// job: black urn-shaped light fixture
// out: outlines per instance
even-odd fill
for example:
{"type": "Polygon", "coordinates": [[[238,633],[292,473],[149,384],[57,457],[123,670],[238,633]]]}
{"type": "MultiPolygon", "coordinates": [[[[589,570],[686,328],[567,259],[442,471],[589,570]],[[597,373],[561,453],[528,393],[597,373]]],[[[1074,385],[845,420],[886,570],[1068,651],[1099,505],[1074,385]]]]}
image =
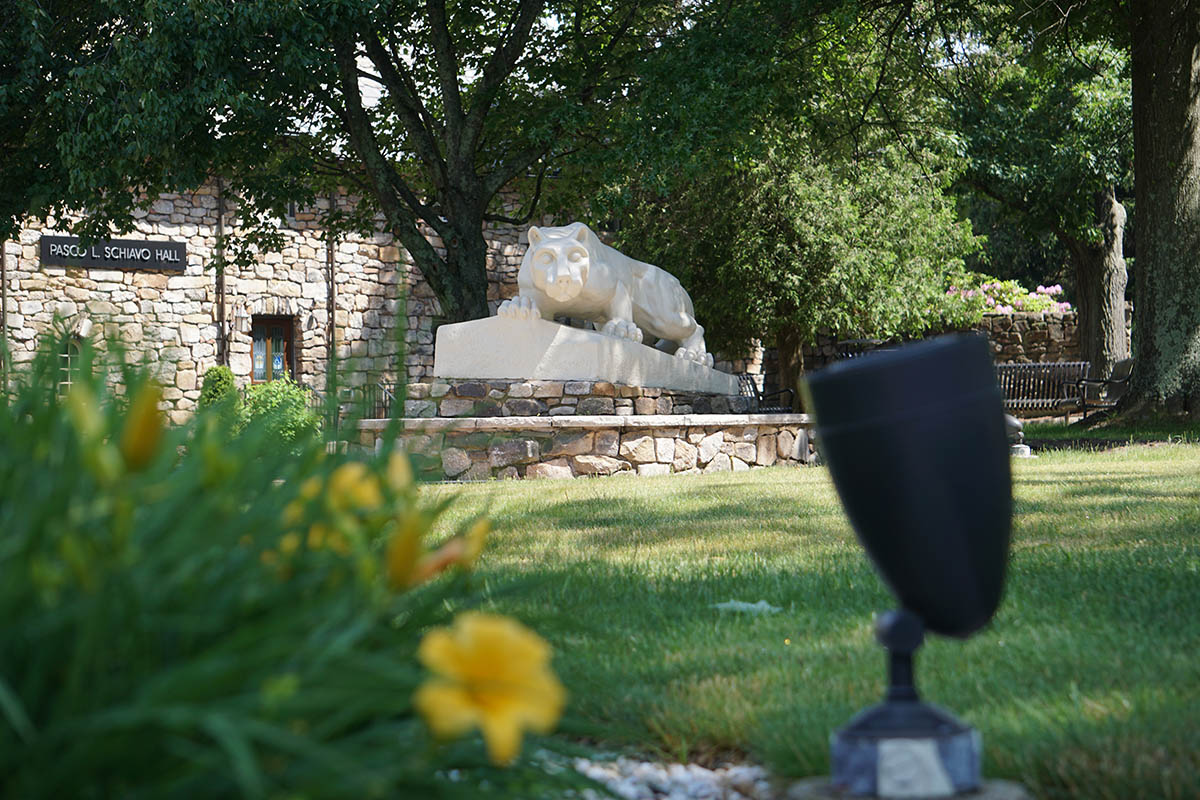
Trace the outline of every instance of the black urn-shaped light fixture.
{"type": "Polygon", "coordinates": [[[954,334],[838,363],[811,376],[806,383],[807,407],[815,416],[818,446],[857,535],[901,607],[878,617],[878,640],[888,649],[890,684],[884,703],[862,712],[832,738],[833,784],[851,796],[904,797],[950,796],[980,787],[980,736],[944,710],[920,701],[913,679],[912,656],[927,631],[964,639],[988,623],[1001,600],[1008,554],[1011,513],[1011,479],[1002,396],[996,383],[985,337],[954,334]]]}

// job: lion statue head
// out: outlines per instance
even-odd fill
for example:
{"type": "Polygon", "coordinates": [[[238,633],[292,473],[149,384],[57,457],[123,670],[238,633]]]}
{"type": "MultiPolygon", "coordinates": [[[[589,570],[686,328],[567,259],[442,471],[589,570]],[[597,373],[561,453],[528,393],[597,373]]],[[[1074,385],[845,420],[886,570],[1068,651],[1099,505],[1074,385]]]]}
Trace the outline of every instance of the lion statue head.
{"type": "Polygon", "coordinates": [[[562,227],[531,227],[528,232],[529,244],[524,260],[530,267],[533,284],[556,302],[566,302],[577,296],[586,285],[591,255],[591,237],[589,229],[580,222],[562,227]]]}

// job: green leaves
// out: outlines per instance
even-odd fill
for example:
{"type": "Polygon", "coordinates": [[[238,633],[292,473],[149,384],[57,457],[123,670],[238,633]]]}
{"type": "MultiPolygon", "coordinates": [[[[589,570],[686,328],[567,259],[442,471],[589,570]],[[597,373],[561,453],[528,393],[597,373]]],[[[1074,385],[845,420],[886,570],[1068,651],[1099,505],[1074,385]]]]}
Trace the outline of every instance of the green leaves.
{"type": "Polygon", "coordinates": [[[1124,51],[1101,40],[1077,46],[1050,37],[1020,38],[1001,27],[978,33],[977,53],[947,63],[941,72],[950,90],[944,101],[950,122],[962,138],[967,167],[964,177],[968,184],[997,200],[1009,210],[1010,218],[1034,236],[1053,231],[1086,241],[1095,225],[1094,194],[1108,185],[1132,186],[1132,118],[1128,55],[1124,51]]]}
{"type": "MultiPolygon", "coordinates": [[[[410,482],[385,482],[391,461],[349,458],[312,436],[278,448],[279,430],[256,421],[233,437],[217,408],[165,433],[147,467],[97,475],[88,455],[114,446],[132,414],[103,371],[78,375],[67,403],[55,392],[60,360],[51,343],[0,401],[0,655],[0,797],[476,797],[486,793],[485,778],[515,797],[558,796],[570,776],[548,777],[529,760],[499,778],[478,768],[484,749],[476,737],[453,747],[434,747],[410,702],[423,674],[414,654],[423,631],[481,600],[476,588],[461,570],[400,594],[386,586],[381,567],[384,544],[399,518],[420,514],[424,535],[450,501],[424,502],[410,482]],[[341,490],[353,496],[372,480],[378,506],[348,508],[333,489],[341,469],[341,490]]],[[[118,383],[136,397],[137,370],[127,370],[118,383]]]]}
{"type": "Polygon", "coordinates": [[[875,161],[831,162],[805,142],[782,134],[765,158],[714,167],[712,174],[661,198],[649,191],[642,193],[621,226],[621,239],[628,251],[678,274],[693,296],[699,317],[716,349],[737,353],[752,338],[772,338],[785,326],[811,338],[821,329],[852,336],[885,336],[919,332],[941,324],[947,278],[962,269],[962,259],[974,246],[969,230],[956,219],[951,202],[910,162],[887,152],[875,161]]]}

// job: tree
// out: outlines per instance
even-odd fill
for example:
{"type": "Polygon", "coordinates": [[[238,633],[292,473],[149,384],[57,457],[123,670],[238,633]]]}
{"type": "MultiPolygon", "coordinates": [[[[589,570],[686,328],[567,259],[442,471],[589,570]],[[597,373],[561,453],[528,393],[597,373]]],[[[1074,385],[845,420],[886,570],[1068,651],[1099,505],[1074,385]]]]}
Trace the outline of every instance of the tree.
{"type": "Polygon", "coordinates": [[[950,42],[938,71],[952,127],[961,137],[966,164],[961,180],[973,190],[995,201],[1028,237],[1036,240],[1049,233],[1058,239],[1072,264],[1082,357],[1092,363],[1093,374],[1108,375],[1114,362],[1129,356],[1124,316],[1127,275],[1123,249],[1126,210],[1118,198],[1132,180],[1132,129],[1130,123],[1128,60],[1122,51],[1100,41],[1069,49],[1060,42],[1009,36],[1002,31],[990,37],[967,36],[950,42]]]}
{"type": "Polygon", "coordinates": [[[1129,391],[1121,404],[1124,413],[1135,415],[1161,408],[1200,416],[1200,302],[1190,288],[1200,283],[1200,118],[1200,77],[1195,68],[1195,54],[1200,45],[1200,4],[1175,0],[1087,0],[1070,4],[1012,2],[1002,24],[1024,36],[1054,37],[1069,49],[1090,43],[1103,43],[1129,53],[1134,157],[1134,195],[1138,221],[1133,348],[1137,359],[1129,391]]]}
{"type": "Polygon", "coordinates": [[[627,109],[622,163],[610,166],[606,209],[619,223],[616,236],[628,252],[676,273],[692,295],[711,347],[735,354],[756,337],[777,345],[785,385],[794,386],[804,369],[800,351],[824,329],[847,335],[915,334],[942,323],[948,274],[962,270],[962,257],[974,247],[969,229],[957,222],[952,203],[944,194],[949,139],[928,119],[929,87],[918,81],[930,33],[915,26],[907,11],[873,3],[844,3],[776,20],[751,3],[738,6],[723,26],[697,31],[678,47],[652,62],[642,81],[662,96],[717,96],[718,103],[627,109]],[[712,123],[714,106],[722,119],[712,123]]]}
{"type": "MultiPolygon", "coordinates": [[[[441,303],[444,318],[459,320],[487,314],[485,221],[528,219],[533,207],[513,216],[505,211],[500,192],[519,180],[539,181],[554,158],[574,146],[621,102],[639,59],[656,42],[686,33],[685,14],[670,3],[501,0],[485,3],[343,0],[197,0],[184,5],[168,0],[107,0],[92,5],[95,24],[83,58],[59,81],[45,83],[46,133],[65,183],[58,195],[31,206],[37,214],[65,212],[87,195],[88,218],[78,229],[91,236],[129,228],[131,207],[160,191],[188,189],[217,173],[241,199],[244,220],[282,212],[289,200],[309,200],[334,184],[360,192],[364,199],[353,222],[368,228],[377,212],[412,256],[441,303]]],[[[53,54],[64,48],[53,30],[21,42],[26,77],[51,68],[53,54]]],[[[22,19],[49,20],[40,0],[14,0],[22,19]]],[[[15,175],[19,155],[5,151],[4,174],[15,175]]]]}
{"type": "Polygon", "coordinates": [[[57,144],[63,133],[61,117],[53,113],[52,96],[61,90],[73,71],[94,59],[103,21],[94,5],[84,0],[45,0],[37,4],[7,3],[0,5],[0,238],[13,238],[27,213],[42,215],[58,204],[84,205],[86,198],[65,196],[69,179],[64,162],[58,157],[57,144]]]}
{"type": "Polygon", "coordinates": [[[831,161],[795,134],[775,134],[774,144],[761,159],[730,161],[664,196],[646,192],[623,219],[619,235],[627,250],[678,275],[690,290],[711,347],[737,353],[754,337],[777,343],[784,386],[796,387],[803,372],[802,346],[814,341],[820,331],[883,337],[919,333],[949,323],[945,294],[952,276],[962,271],[962,259],[974,246],[969,226],[957,220],[952,201],[908,159],[887,151],[874,159],[831,161]]]}
{"type": "Polygon", "coordinates": [[[1165,405],[1200,417],[1200,298],[1194,288],[1200,284],[1200,75],[1196,68],[1196,53],[1200,46],[1200,4],[1157,0],[1143,0],[1128,7],[1131,35],[1134,138],[1136,158],[1135,193],[1138,212],[1138,278],[1136,286],[1135,350],[1138,356],[1128,405],[1165,405]]]}

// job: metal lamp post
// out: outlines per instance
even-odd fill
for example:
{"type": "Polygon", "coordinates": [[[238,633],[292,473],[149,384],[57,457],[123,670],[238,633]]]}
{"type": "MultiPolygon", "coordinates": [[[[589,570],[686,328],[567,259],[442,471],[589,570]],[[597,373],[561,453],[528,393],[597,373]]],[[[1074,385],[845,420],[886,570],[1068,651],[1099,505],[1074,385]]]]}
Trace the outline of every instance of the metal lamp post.
{"type": "Polygon", "coordinates": [[[985,338],[958,334],[932,339],[897,350],[843,362],[812,375],[807,381],[808,407],[815,415],[820,449],[854,530],[901,607],[878,617],[877,638],[888,651],[889,687],[883,703],[863,711],[832,737],[832,787],[850,796],[901,797],[946,797],[981,787],[981,747],[978,733],[945,711],[920,700],[913,678],[913,655],[927,631],[964,639],[990,622],[1001,598],[1007,561],[1011,515],[1011,480],[1002,396],[997,388],[985,338]]]}

